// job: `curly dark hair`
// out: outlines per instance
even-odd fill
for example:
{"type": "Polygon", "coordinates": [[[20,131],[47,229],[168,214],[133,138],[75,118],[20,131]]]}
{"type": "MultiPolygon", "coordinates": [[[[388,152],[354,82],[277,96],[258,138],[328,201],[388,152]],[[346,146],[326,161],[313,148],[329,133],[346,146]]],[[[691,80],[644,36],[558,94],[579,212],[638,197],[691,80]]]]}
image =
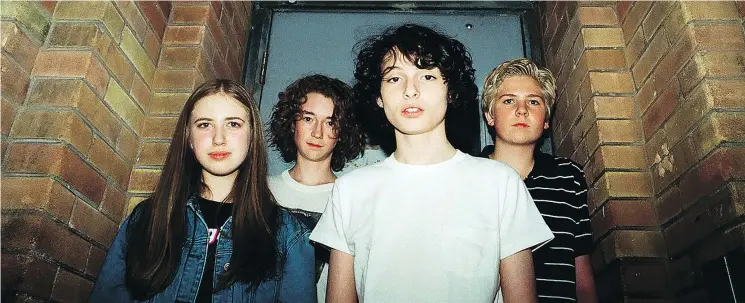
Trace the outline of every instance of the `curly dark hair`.
{"type": "Polygon", "coordinates": [[[333,115],[334,129],[337,135],[337,141],[332,153],[331,166],[333,171],[341,171],[347,162],[354,159],[364,152],[364,137],[356,120],[353,108],[351,87],[340,80],[317,74],[301,78],[292,83],[282,92],[278,94],[279,101],[274,107],[270,124],[270,133],[271,145],[279,150],[284,161],[289,162],[295,161],[297,156],[297,147],[294,140],[295,124],[302,117],[301,106],[306,102],[308,93],[318,93],[332,100],[334,106],[333,115]]]}
{"type": "Polygon", "coordinates": [[[446,113],[446,130],[448,139],[454,147],[471,154],[478,152],[479,144],[478,138],[480,127],[479,121],[480,111],[477,99],[478,89],[475,83],[475,70],[472,66],[472,58],[462,43],[432,29],[417,24],[407,24],[389,28],[379,35],[371,36],[357,43],[354,49],[359,49],[355,64],[353,92],[357,103],[356,110],[364,131],[370,139],[371,143],[380,145],[383,150],[390,154],[395,148],[395,140],[393,128],[388,121],[382,108],[377,105],[384,71],[382,69],[385,59],[396,51],[400,52],[404,58],[422,69],[438,68],[442,74],[448,90],[448,107],[446,113]]]}

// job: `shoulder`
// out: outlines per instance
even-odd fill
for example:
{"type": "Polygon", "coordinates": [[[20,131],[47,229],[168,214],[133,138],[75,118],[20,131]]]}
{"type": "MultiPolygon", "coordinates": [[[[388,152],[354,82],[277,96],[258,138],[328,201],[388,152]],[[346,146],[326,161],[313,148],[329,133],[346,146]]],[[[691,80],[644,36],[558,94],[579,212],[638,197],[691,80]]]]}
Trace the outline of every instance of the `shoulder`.
{"type": "Polygon", "coordinates": [[[575,175],[580,175],[580,176],[584,174],[583,166],[576,162],[568,158],[560,156],[546,154],[541,152],[536,152],[536,159],[543,165],[551,166],[556,168],[557,172],[565,173],[569,173],[575,175]]]}
{"type": "Polygon", "coordinates": [[[385,164],[385,160],[380,162],[353,170],[340,176],[335,182],[335,186],[353,186],[362,185],[383,178],[393,170],[385,164]]]}
{"type": "Polygon", "coordinates": [[[469,156],[471,155],[465,155],[463,162],[458,167],[459,173],[470,174],[486,177],[493,177],[497,176],[502,177],[515,177],[520,178],[518,173],[510,166],[502,162],[493,160],[488,158],[469,156]]]}
{"type": "Polygon", "coordinates": [[[279,226],[277,234],[277,242],[286,247],[290,247],[305,240],[309,237],[311,230],[304,224],[298,216],[294,214],[284,207],[278,206],[278,216],[279,226]]]}

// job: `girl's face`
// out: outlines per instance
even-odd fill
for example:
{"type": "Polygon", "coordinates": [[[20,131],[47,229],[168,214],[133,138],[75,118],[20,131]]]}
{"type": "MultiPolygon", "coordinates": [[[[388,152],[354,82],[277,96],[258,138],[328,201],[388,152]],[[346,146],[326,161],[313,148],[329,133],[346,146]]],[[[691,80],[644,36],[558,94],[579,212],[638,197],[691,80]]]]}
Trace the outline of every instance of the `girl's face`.
{"type": "Polygon", "coordinates": [[[237,100],[227,95],[218,93],[202,98],[196,102],[189,121],[189,144],[202,168],[202,173],[205,178],[212,176],[217,177],[229,177],[233,179],[237,176],[238,170],[247,155],[249,146],[249,132],[247,108],[237,100]]]}

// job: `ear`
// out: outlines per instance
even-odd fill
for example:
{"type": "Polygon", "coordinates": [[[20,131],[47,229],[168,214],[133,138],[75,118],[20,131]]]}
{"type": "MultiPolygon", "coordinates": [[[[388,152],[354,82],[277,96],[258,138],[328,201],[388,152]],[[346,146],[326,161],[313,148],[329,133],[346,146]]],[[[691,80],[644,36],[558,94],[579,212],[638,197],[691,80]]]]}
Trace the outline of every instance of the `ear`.
{"type": "Polygon", "coordinates": [[[494,126],[494,120],[492,116],[489,112],[485,112],[484,115],[486,121],[489,126],[494,126]]]}
{"type": "Polygon", "coordinates": [[[549,123],[550,122],[546,121],[545,120],[543,129],[545,130],[549,129],[549,123]]]}
{"type": "Polygon", "coordinates": [[[377,99],[377,103],[379,107],[383,108],[383,102],[381,97],[378,97],[377,99]]]}

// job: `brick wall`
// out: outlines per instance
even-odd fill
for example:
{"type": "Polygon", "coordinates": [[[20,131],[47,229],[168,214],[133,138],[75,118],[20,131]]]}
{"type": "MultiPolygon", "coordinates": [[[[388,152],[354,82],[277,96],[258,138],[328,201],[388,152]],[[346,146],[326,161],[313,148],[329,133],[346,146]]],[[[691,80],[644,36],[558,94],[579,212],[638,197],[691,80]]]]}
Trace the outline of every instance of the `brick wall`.
{"type": "Polygon", "coordinates": [[[152,190],[180,107],[194,87],[206,79],[219,77],[241,80],[251,5],[247,2],[184,3],[127,1],[73,2],[8,2],[2,1],[2,147],[2,274],[3,292],[15,292],[22,301],[43,301],[78,302],[86,300],[107,250],[131,202],[141,201],[152,190]]]}
{"type": "Polygon", "coordinates": [[[589,204],[596,248],[592,256],[602,302],[624,302],[639,299],[658,299],[660,303],[675,300],[705,303],[708,299],[703,287],[702,265],[731,250],[744,248],[745,181],[745,37],[743,33],[744,2],[649,1],[629,2],[578,2],[546,2],[541,4],[541,25],[547,65],[557,75],[558,103],[553,124],[555,149],[559,155],[567,156],[584,165],[589,187],[589,204]]]}

